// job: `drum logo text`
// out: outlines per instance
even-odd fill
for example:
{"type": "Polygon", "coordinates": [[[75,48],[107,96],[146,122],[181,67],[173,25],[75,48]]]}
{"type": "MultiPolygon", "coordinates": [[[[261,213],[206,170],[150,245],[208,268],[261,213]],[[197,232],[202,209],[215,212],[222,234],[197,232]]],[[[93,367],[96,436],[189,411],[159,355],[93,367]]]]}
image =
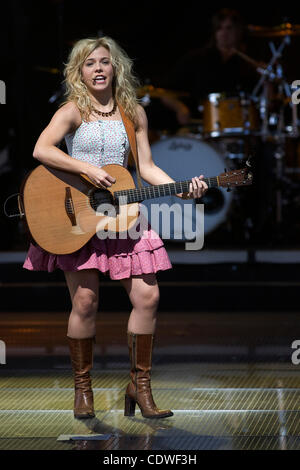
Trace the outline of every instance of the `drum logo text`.
{"type": "Polygon", "coordinates": [[[190,143],[178,142],[174,141],[176,142],[172,142],[169,147],[169,150],[175,150],[175,151],[179,149],[184,149],[190,151],[192,149],[192,145],[190,143]]]}

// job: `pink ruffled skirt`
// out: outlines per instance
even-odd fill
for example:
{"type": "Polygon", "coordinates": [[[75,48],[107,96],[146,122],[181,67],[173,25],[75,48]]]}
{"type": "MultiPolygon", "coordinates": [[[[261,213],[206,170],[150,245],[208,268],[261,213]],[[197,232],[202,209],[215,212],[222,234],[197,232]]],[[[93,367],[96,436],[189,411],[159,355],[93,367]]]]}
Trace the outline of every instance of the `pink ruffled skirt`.
{"type": "Polygon", "coordinates": [[[96,269],[108,275],[114,280],[129,278],[134,275],[154,273],[161,270],[166,270],[172,268],[171,263],[163,243],[161,239],[149,225],[148,230],[144,230],[142,236],[136,240],[129,238],[115,238],[99,239],[96,234],[79,250],[71,254],[59,255],[50,254],[39,246],[31,243],[24,263],[23,268],[33,271],[46,271],[51,272],[56,269],[60,269],[64,271],[77,271],[85,269],[96,269]]]}

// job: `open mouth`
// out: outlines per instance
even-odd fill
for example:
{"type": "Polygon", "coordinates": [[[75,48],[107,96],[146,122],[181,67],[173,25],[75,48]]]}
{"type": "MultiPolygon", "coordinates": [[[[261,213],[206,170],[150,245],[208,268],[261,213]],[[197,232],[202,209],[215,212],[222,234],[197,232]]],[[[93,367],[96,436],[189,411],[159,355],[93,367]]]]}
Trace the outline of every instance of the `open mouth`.
{"type": "Polygon", "coordinates": [[[94,84],[102,84],[106,82],[106,77],[102,75],[97,75],[93,80],[94,84]]]}

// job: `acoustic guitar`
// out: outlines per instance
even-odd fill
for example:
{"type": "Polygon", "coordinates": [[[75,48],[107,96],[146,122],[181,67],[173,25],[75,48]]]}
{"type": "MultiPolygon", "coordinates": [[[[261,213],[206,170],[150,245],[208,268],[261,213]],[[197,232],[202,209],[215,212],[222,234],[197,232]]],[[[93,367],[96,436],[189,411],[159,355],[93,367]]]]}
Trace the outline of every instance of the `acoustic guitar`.
{"type": "MultiPolygon", "coordinates": [[[[115,164],[110,164],[101,168],[115,178],[116,182],[106,189],[98,188],[88,177],[40,165],[30,172],[23,182],[18,200],[20,212],[25,218],[32,239],[45,250],[54,254],[67,254],[75,252],[90,240],[98,231],[105,230],[120,232],[129,230],[136,222],[139,216],[139,203],[147,199],[178,194],[189,191],[190,180],[136,188],[135,183],[130,173],[125,167],[115,164]]],[[[250,185],[252,181],[252,174],[247,168],[225,172],[216,177],[204,178],[209,188],[218,186],[230,189],[234,187],[250,185]]]]}

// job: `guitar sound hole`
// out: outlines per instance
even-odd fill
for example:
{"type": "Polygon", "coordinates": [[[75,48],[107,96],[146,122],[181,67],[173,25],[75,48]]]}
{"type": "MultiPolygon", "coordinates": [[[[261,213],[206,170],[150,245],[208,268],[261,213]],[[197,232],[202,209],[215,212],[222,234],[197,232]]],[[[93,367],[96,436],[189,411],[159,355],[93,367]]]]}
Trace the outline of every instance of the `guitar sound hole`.
{"type": "Polygon", "coordinates": [[[119,214],[119,208],[114,199],[112,195],[108,190],[100,189],[96,189],[90,197],[90,201],[91,205],[96,212],[100,215],[109,216],[113,217],[119,214]]]}

